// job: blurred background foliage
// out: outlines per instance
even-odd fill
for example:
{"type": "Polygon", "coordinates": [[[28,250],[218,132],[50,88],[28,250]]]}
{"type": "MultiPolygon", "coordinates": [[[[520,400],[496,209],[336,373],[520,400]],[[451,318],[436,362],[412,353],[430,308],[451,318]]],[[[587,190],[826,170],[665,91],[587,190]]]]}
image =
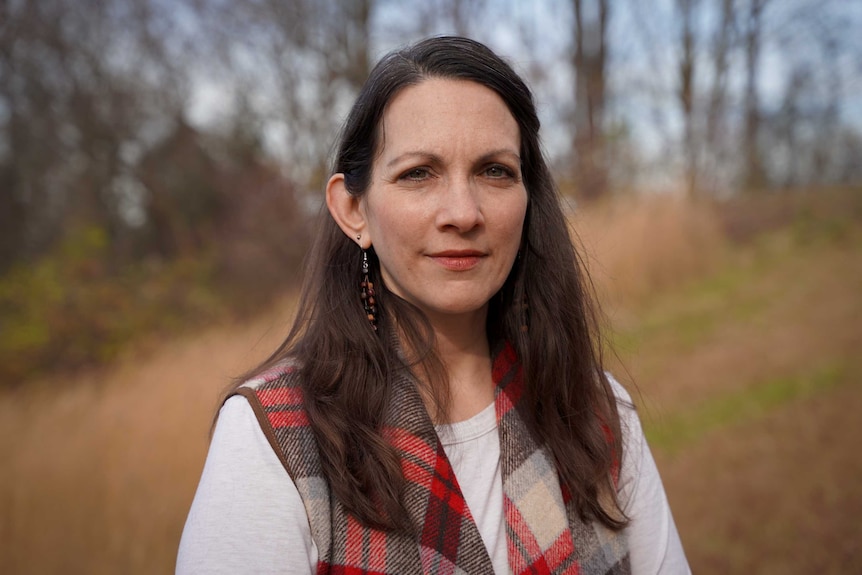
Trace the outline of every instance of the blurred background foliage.
{"type": "Polygon", "coordinates": [[[259,309],[294,284],[309,235],[309,221],[319,206],[330,148],[342,120],[374,61],[388,50],[427,35],[445,32],[473,36],[506,55],[534,88],[546,128],[547,152],[565,192],[578,207],[664,190],[697,202],[721,202],[840,187],[858,192],[862,177],[862,111],[858,98],[862,76],[862,5],[835,0],[674,0],[646,3],[629,0],[545,0],[528,4],[511,0],[244,0],[0,0],[0,382],[14,384],[50,369],[92,365],[111,359],[131,341],[259,309]]]}

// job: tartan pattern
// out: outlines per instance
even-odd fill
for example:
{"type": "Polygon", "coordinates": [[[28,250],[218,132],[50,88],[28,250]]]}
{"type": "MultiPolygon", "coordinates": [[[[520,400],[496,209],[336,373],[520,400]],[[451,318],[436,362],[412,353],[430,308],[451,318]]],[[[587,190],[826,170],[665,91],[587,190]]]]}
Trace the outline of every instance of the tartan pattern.
{"type": "MultiPolygon", "coordinates": [[[[395,379],[389,411],[384,416],[383,436],[399,451],[406,483],[403,502],[417,530],[415,536],[369,529],[347,514],[332,496],[323,475],[314,439],[303,408],[301,391],[295,372],[287,366],[271,370],[244,384],[237,392],[248,398],[265,432],[300,493],[319,555],[318,574],[443,574],[493,574],[490,558],[414,382],[406,376],[395,379]]],[[[508,556],[512,574],[630,574],[629,560],[624,534],[615,533],[596,523],[583,524],[568,496],[562,492],[554,465],[547,454],[535,443],[517,409],[524,383],[522,372],[512,347],[505,344],[493,360],[493,377],[497,386],[495,403],[500,441],[508,556]]]]}

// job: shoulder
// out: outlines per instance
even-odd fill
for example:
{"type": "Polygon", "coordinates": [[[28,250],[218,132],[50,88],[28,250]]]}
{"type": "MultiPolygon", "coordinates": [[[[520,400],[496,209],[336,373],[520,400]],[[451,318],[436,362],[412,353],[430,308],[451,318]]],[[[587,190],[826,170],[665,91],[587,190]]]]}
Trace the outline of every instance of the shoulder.
{"type": "Polygon", "coordinates": [[[619,485],[619,500],[623,510],[630,522],[626,530],[630,549],[633,572],[660,573],[690,573],[659,473],[645,436],[640,419],[630,393],[608,373],[608,378],[616,398],[623,443],[623,455],[619,485]]]}
{"type": "Polygon", "coordinates": [[[203,472],[182,536],[177,562],[177,573],[231,573],[251,570],[262,573],[281,572],[274,569],[276,565],[308,565],[311,572],[316,561],[316,548],[313,542],[306,513],[300,494],[262,432],[255,413],[244,398],[234,396],[227,400],[221,409],[203,472]]]}
{"type": "Polygon", "coordinates": [[[613,392],[620,421],[620,428],[623,453],[619,486],[624,506],[627,502],[631,484],[636,484],[640,477],[641,467],[645,449],[648,450],[641,422],[629,391],[609,373],[605,374],[613,392]]]}
{"type": "Polygon", "coordinates": [[[301,371],[295,363],[282,362],[249,379],[236,389],[235,395],[242,395],[247,399],[261,431],[284,468],[296,482],[307,477],[322,477],[316,440],[305,407],[301,371]]]}
{"type": "Polygon", "coordinates": [[[642,425],[638,415],[637,409],[628,390],[609,373],[605,373],[615,399],[617,412],[619,416],[624,455],[633,450],[638,451],[644,441],[642,425]]]}
{"type": "Polygon", "coordinates": [[[256,392],[262,390],[281,387],[288,388],[300,388],[300,367],[298,363],[288,359],[276,363],[262,370],[249,378],[240,385],[236,391],[241,394],[246,395],[243,390],[256,392]]]}
{"type": "Polygon", "coordinates": [[[244,396],[250,405],[264,434],[270,442],[276,453],[280,453],[282,447],[274,434],[276,430],[287,427],[299,431],[309,426],[305,413],[303,395],[299,370],[295,363],[281,362],[250,378],[240,385],[228,399],[236,395],[244,396]]]}
{"type": "Polygon", "coordinates": [[[630,393],[628,391],[620,382],[615,379],[611,373],[605,372],[606,377],[611,386],[611,388],[617,401],[617,405],[625,407],[629,409],[634,409],[630,393]]]}
{"type": "Polygon", "coordinates": [[[617,380],[610,373],[606,372],[605,375],[610,385],[616,404],[617,413],[619,415],[624,445],[637,437],[643,433],[637,411],[636,407],[629,391],[617,380]]]}
{"type": "Polygon", "coordinates": [[[311,522],[311,528],[314,539],[325,553],[329,548],[330,488],[322,467],[319,445],[305,408],[302,373],[296,363],[282,362],[250,379],[237,389],[236,393],[246,398],[257,420],[259,431],[269,444],[270,449],[292,480],[301,497],[307,515],[311,522]]]}

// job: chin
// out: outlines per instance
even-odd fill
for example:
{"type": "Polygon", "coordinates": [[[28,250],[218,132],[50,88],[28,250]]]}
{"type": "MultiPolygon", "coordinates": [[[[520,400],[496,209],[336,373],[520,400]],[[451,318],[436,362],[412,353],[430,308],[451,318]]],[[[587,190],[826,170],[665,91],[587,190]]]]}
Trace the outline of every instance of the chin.
{"type": "Polygon", "coordinates": [[[480,312],[484,313],[487,308],[488,300],[475,300],[473,301],[467,301],[443,303],[439,305],[428,308],[432,313],[453,316],[474,314],[480,312]]]}

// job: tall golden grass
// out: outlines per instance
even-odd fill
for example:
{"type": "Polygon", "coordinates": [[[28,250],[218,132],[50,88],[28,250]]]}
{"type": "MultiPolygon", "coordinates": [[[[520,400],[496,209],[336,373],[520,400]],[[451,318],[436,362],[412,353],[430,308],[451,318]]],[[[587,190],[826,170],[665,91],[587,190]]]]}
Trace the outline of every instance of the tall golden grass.
{"type": "Polygon", "coordinates": [[[720,264],[728,246],[717,208],[713,203],[695,202],[676,195],[665,195],[631,196],[589,207],[574,213],[570,219],[573,232],[583,246],[583,257],[600,298],[606,305],[635,305],[657,292],[669,289],[710,272],[720,264]]]}

